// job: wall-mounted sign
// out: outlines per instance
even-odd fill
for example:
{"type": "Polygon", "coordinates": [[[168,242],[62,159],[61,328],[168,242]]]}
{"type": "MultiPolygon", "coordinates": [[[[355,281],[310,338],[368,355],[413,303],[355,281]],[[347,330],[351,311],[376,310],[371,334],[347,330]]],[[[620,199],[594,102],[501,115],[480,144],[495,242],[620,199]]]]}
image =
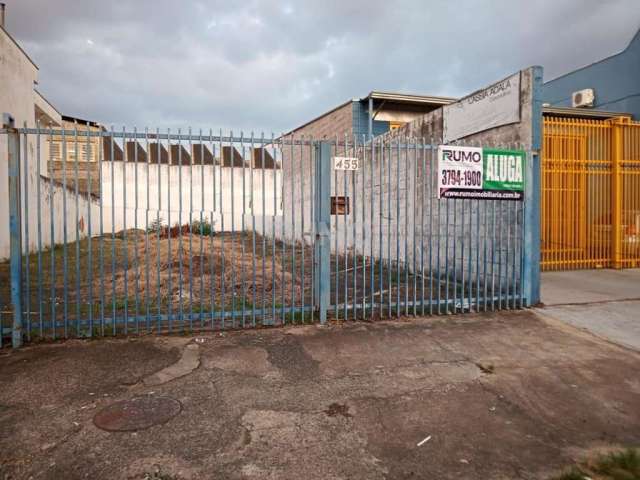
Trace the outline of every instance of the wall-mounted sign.
{"type": "Polygon", "coordinates": [[[478,91],[452,104],[443,107],[443,142],[447,142],[461,138],[477,132],[520,121],[520,72],[484,89],[478,91]]]}
{"type": "Polygon", "coordinates": [[[335,156],[337,157],[333,157],[333,162],[334,170],[359,170],[359,159],[355,157],[341,157],[335,156]]]}
{"type": "Polygon", "coordinates": [[[482,199],[493,200],[523,200],[525,180],[524,176],[526,155],[524,151],[474,147],[448,146],[444,145],[438,148],[438,198],[482,199]]]}

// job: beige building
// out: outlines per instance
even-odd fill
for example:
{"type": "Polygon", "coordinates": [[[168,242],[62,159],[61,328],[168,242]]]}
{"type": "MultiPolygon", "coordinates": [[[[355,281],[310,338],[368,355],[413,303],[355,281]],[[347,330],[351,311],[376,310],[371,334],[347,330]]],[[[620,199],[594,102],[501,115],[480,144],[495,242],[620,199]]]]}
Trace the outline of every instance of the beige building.
{"type": "MultiPolygon", "coordinates": [[[[61,234],[63,227],[62,205],[63,187],[48,175],[50,154],[49,143],[41,138],[39,144],[37,135],[29,135],[25,143],[21,141],[21,168],[23,248],[35,249],[40,241],[45,246],[62,241],[61,234]],[[39,221],[43,225],[54,224],[54,238],[52,239],[48,228],[42,230],[41,239],[35,235],[39,221]],[[40,166],[38,170],[37,154],[40,151],[40,166]]],[[[63,122],[62,116],[57,110],[36,88],[38,84],[38,66],[8,32],[4,23],[4,5],[0,4],[1,13],[0,18],[0,114],[8,113],[12,116],[16,127],[34,127],[39,124],[44,127],[59,128],[63,122]]],[[[0,134],[0,259],[8,258],[9,254],[8,147],[7,134],[0,134]]],[[[68,215],[66,219],[70,241],[75,234],[75,219],[73,215],[68,215]]],[[[84,212],[93,207],[93,202],[83,196],[79,201],[79,207],[84,212]]],[[[81,230],[80,235],[86,233],[81,230]]]]}
{"type": "Polygon", "coordinates": [[[61,161],[64,153],[67,161],[96,162],[99,160],[99,151],[101,144],[102,137],[95,136],[87,138],[81,134],[86,131],[95,132],[101,132],[105,130],[102,126],[95,122],[62,115],[61,120],[61,125],[64,131],[78,132],[77,137],[74,132],[66,136],[63,143],[62,135],[54,135],[49,139],[50,145],[50,160],[55,161],[61,161]]]}

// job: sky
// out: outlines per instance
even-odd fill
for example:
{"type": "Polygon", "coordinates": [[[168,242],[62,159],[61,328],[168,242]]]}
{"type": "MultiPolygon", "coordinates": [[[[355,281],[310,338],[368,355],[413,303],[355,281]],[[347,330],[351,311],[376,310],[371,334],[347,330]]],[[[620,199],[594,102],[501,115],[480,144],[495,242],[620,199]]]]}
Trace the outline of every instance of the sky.
{"type": "Polygon", "coordinates": [[[460,97],[529,65],[543,65],[546,80],[623,50],[640,26],[640,0],[324,0],[320,1],[232,0],[3,0],[7,5],[6,27],[39,66],[39,90],[64,114],[116,126],[207,129],[273,133],[285,132],[352,98],[365,96],[373,90],[460,97]]]}

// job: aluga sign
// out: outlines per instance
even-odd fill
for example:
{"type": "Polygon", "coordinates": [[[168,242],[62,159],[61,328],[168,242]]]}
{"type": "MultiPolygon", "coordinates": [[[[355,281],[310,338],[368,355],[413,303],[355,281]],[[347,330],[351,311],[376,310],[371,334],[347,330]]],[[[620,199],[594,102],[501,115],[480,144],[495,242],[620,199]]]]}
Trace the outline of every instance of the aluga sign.
{"type": "Polygon", "coordinates": [[[524,170],[525,152],[520,150],[507,150],[477,147],[449,146],[445,145],[438,148],[438,198],[484,199],[491,200],[512,200],[521,201],[524,196],[524,170]]]}

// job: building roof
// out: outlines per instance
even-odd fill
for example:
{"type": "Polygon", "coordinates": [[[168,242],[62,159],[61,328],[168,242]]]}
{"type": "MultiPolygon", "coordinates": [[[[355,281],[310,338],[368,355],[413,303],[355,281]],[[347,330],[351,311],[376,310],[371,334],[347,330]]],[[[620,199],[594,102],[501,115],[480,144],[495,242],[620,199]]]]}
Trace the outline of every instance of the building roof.
{"type": "Polygon", "coordinates": [[[50,101],[40,92],[36,89],[34,87],[34,91],[39,98],[40,98],[48,105],[57,113],[62,117],[60,118],[65,118],[50,101]]]}
{"type": "Polygon", "coordinates": [[[455,102],[457,98],[402,93],[398,92],[394,92],[378,91],[374,90],[365,96],[360,98],[355,98],[342,103],[331,109],[292,129],[284,135],[289,135],[349,104],[353,102],[363,102],[371,98],[375,100],[390,101],[388,102],[416,105],[427,105],[435,107],[439,107],[445,105],[455,102]]]}
{"type": "MultiPolygon", "coordinates": [[[[434,96],[381,91],[374,90],[364,97],[358,98],[342,103],[337,106],[291,130],[283,136],[289,135],[345,106],[352,102],[363,102],[371,98],[375,100],[380,100],[384,102],[391,102],[396,104],[417,105],[439,107],[451,104],[460,99],[453,97],[434,96]]],[[[623,116],[624,117],[631,117],[632,114],[592,109],[580,108],[571,108],[543,106],[543,115],[579,118],[586,118],[605,119],[623,116]]]]}
{"type": "Polygon", "coordinates": [[[632,115],[628,113],[614,112],[594,109],[586,108],[555,107],[551,106],[543,106],[543,115],[563,117],[580,118],[606,119],[618,117],[631,117],[632,115]]]}
{"type": "Polygon", "coordinates": [[[418,104],[423,104],[437,106],[441,106],[450,104],[458,100],[457,98],[425,95],[409,94],[395,92],[375,91],[371,91],[366,97],[359,99],[362,101],[371,98],[375,100],[382,100],[391,101],[395,103],[418,104]]]}
{"type": "Polygon", "coordinates": [[[65,121],[77,123],[81,125],[89,125],[89,126],[98,128],[102,127],[100,124],[94,121],[90,121],[85,119],[81,119],[81,118],[64,115],[62,115],[62,120],[65,121]]]}
{"type": "Polygon", "coordinates": [[[626,52],[634,42],[638,38],[640,38],[640,28],[638,28],[635,33],[627,44],[622,50],[618,52],[591,63],[575,69],[564,73],[546,81],[543,83],[548,83],[554,81],[572,74],[579,71],[589,68],[594,65],[604,62],[610,59],[618,56],[626,52]]]}

